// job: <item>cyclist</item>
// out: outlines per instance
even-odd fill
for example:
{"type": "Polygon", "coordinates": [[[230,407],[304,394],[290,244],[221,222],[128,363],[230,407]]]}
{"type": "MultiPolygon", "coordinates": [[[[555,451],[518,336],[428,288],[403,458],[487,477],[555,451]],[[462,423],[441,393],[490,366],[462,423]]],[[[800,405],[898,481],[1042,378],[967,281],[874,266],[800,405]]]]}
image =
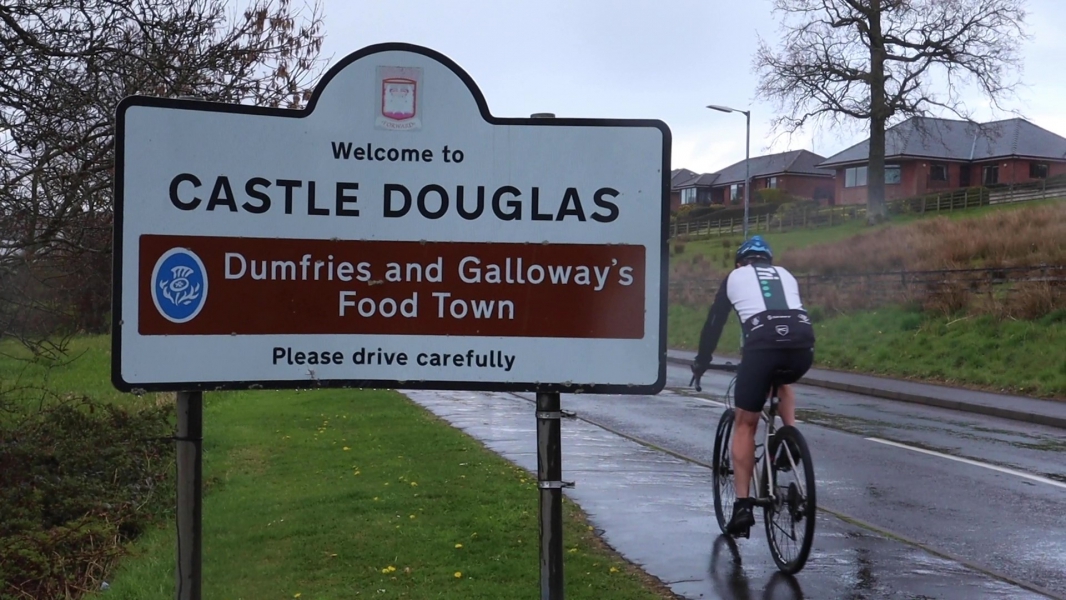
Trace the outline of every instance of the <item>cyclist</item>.
{"type": "MultiPolygon", "coordinates": [[[[798,381],[812,365],[815,337],[811,321],[802,304],[796,279],[785,268],[772,265],[772,249],[757,235],[741,244],[736,253],[735,268],[721,284],[701,333],[699,351],[691,367],[694,375],[699,378],[708,367],[731,309],[737,313],[742,326],[743,348],[735,386],[735,423],[732,439],[732,452],[737,500],[727,530],[733,536],[747,535],[751,526],[755,523],[749,491],[755,463],[754,449],[756,431],[761,413],[771,390],[771,376],[778,370],[788,370],[787,376],[778,375],[779,393],[779,413],[785,425],[795,426],[794,392],[789,384],[798,381]]],[[[795,458],[799,453],[791,448],[795,458]]]]}

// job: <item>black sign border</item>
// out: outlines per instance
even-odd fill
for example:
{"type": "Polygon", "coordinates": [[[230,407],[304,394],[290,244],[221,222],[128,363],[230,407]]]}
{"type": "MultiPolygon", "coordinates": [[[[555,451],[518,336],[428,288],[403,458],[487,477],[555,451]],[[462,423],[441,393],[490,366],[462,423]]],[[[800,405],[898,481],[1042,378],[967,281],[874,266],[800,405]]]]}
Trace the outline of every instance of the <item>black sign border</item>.
{"type": "Polygon", "coordinates": [[[328,70],[317,84],[307,105],[302,110],[134,95],[124,98],[116,108],[112,297],[112,383],[119,391],[136,394],[173,391],[190,392],[241,390],[334,389],[342,388],[363,389],[457,390],[472,391],[655,395],[663,390],[666,382],[669,261],[670,178],[672,135],[665,121],[650,119],[528,118],[504,118],[492,116],[482,93],[470,75],[451,59],[437,51],[410,43],[390,42],[367,46],[348,55],[328,70]],[[143,106],[295,118],[303,118],[312,114],[319,98],[332,79],[351,63],[374,54],[394,51],[416,53],[435,60],[450,69],[466,84],[486,122],[496,125],[610,127],[653,127],[661,130],[663,138],[660,290],[658,376],[654,383],[646,385],[521,382],[490,382],[423,380],[333,379],[319,380],[303,379],[248,381],[197,381],[130,384],[122,378],[122,303],[125,148],[125,113],[130,107],[143,106]]]}

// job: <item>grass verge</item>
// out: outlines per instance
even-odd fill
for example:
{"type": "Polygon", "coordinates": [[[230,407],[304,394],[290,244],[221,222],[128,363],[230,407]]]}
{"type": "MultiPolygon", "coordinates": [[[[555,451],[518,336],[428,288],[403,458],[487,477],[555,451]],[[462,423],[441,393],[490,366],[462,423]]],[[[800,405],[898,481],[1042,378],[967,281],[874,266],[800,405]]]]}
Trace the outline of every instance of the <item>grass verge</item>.
{"type": "MultiPolygon", "coordinates": [[[[205,394],[203,587],[205,597],[233,599],[299,598],[309,600],[366,597],[497,599],[535,596],[539,587],[536,479],[399,394],[391,391],[318,390],[211,393],[205,394]]],[[[566,591],[568,598],[674,599],[667,588],[605,547],[574,504],[565,503],[566,591]]],[[[134,544],[109,581],[109,590],[88,597],[129,600],[174,597],[175,532],[171,521],[152,528],[134,544]]],[[[83,355],[71,364],[39,372],[35,366],[21,371],[20,380],[47,384],[57,392],[91,390],[116,403],[133,401],[108,388],[106,337],[76,342],[83,355]]],[[[0,360],[0,373],[10,378],[18,363],[0,360]]]]}
{"type": "MultiPolygon", "coordinates": [[[[1047,257],[1053,262],[1061,257],[1061,246],[1053,243],[1061,237],[1061,215],[1066,206],[1066,198],[1004,204],[940,213],[893,215],[888,222],[868,227],[863,219],[851,220],[835,226],[779,232],[751,231],[762,236],[774,249],[777,263],[785,265],[795,272],[820,272],[827,262],[839,270],[845,267],[861,272],[898,267],[898,263],[914,263],[907,268],[943,268],[955,263],[968,266],[972,263],[986,264],[994,257],[1013,264],[1027,264],[1047,257]],[[1043,257],[1036,256],[1028,246],[1042,242],[1048,247],[1043,257]],[[978,235],[982,231],[1010,232],[998,238],[978,235]],[[935,253],[930,247],[917,252],[922,244],[929,246],[939,244],[935,253]],[[922,239],[901,241],[904,235],[922,239]]],[[[733,235],[685,241],[671,241],[671,247],[682,246],[684,251],[671,257],[672,272],[679,276],[691,275],[693,260],[713,273],[724,274],[733,268],[733,254],[744,236],[739,232],[733,235]]]]}
{"type": "MultiPolygon", "coordinates": [[[[817,318],[821,311],[812,308],[817,333],[816,366],[957,385],[992,391],[1066,400],[1066,364],[1060,349],[1066,347],[1066,310],[1061,309],[1035,321],[1002,320],[980,315],[948,317],[894,308],[817,318]]],[[[668,327],[669,346],[673,348],[693,350],[697,348],[700,329],[706,317],[706,310],[671,305],[668,327]]],[[[736,354],[739,347],[739,327],[733,317],[728,324],[719,347],[721,353],[736,354]]]]}

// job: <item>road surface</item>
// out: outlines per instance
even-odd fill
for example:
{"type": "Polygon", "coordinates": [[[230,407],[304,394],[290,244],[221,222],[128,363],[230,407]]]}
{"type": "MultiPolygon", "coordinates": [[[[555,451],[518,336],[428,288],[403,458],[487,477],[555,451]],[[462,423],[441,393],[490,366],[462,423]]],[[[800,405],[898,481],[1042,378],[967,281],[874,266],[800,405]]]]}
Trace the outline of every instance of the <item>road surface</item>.
{"type": "MultiPolygon", "coordinates": [[[[563,422],[563,477],[578,484],[566,492],[582,506],[613,547],[688,598],[1066,598],[1066,431],[999,419],[798,385],[799,425],[812,449],[821,511],[815,541],[807,567],[794,578],[776,576],[758,513],[752,537],[734,542],[718,535],[709,481],[714,429],[724,407],[720,401],[732,375],[710,371],[704,375],[702,394],[688,388],[689,371],[670,364],[667,390],[656,396],[563,395],[562,406],[581,418],[563,422]]],[[[409,396],[525,468],[536,468],[532,395],[453,392],[407,392],[409,396]]]]}

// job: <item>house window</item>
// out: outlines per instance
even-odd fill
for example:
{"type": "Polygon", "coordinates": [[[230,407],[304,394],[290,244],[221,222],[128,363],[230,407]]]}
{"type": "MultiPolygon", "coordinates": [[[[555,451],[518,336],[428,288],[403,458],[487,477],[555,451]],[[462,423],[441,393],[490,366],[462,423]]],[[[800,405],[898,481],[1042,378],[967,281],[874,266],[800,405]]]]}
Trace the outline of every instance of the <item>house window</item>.
{"type": "Polygon", "coordinates": [[[866,165],[861,167],[856,167],[845,169],[845,187],[859,187],[867,185],[867,169],[866,165]]]}
{"type": "Polygon", "coordinates": [[[739,184],[732,184],[730,187],[730,201],[736,202],[741,199],[741,195],[740,188],[739,184]]]}
{"type": "MultiPolygon", "coordinates": [[[[868,185],[868,166],[856,167],[845,169],[845,187],[860,187],[868,185]]],[[[899,184],[901,181],[901,167],[898,165],[885,165],[885,184],[899,184]]]]}
{"type": "Polygon", "coordinates": [[[1030,162],[1030,172],[1029,177],[1035,179],[1044,179],[1048,177],[1049,167],[1047,163],[1030,162]]]}
{"type": "Polygon", "coordinates": [[[948,172],[947,165],[943,164],[932,164],[930,167],[930,181],[937,181],[948,182],[948,172]]]}
{"type": "Polygon", "coordinates": [[[998,183],[998,165],[983,166],[982,179],[982,183],[985,185],[989,185],[998,183]]]}
{"type": "Polygon", "coordinates": [[[696,188],[686,188],[681,190],[681,204],[684,205],[691,204],[696,202],[697,192],[696,188]]]}
{"type": "Polygon", "coordinates": [[[766,188],[771,189],[777,189],[777,177],[770,177],[766,179],[766,188]]]}
{"type": "Polygon", "coordinates": [[[899,184],[901,181],[901,167],[898,165],[886,165],[885,170],[885,185],[894,184],[899,184]]]}

